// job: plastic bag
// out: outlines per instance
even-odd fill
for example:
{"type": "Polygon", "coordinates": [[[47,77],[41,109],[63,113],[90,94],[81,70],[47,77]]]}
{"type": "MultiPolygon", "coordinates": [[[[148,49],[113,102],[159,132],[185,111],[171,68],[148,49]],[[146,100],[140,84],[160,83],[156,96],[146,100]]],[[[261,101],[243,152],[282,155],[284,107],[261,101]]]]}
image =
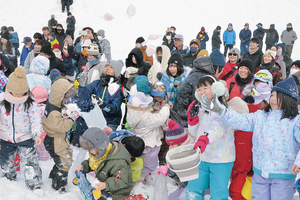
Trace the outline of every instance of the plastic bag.
{"type": "Polygon", "coordinates": [[[168,194],[167,185],[166,176],[162,175],[163,174],[157,175],[159,174],[155,173],[155,185],[153,199],[156,200],[160,200],[162,199],[167,200],[168,198],[168,194]]]}
{"type": "Polygon", "coordinates": [[[146,49],[146,53],[148,57],[154,56],[153,55],[155,52],[155,47],[151,45],[148,45],[146,49]]]}
{"type": "Polygon", "coordinates": [[[127,9],[127,11],[126,11],[129,18],[130,18],[136,14],[136,10],[135,6],[131,4],[127,9]]]}
{"type": "Polygon", "coordinates": [[[83,117],[89,128],[93,127],[97,127],[103,129],[105,126],[106,128],[106,121],[100,108],[97,104],[96,106],[95,104],[94,109],[87,113],[88,112],[81,112],[80,115],[81,116],[83,117]]]}

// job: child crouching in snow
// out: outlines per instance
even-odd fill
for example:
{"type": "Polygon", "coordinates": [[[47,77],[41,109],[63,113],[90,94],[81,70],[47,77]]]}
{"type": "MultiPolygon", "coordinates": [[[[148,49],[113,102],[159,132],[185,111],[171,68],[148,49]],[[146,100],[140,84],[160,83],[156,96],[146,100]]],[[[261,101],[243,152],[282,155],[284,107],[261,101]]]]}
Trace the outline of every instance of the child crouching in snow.
{"type": "Polygon", "coordinates": [[[254,174],[252,180],[252,192],[254,200],[266,199],[275,200],[273,199],[292,200],[294,195],[295,173],[299,173],[300,162],[299,143],[300,145],[299,120],[297,102],[299,99],[297,85],[292,77],[278,83],[273,87],[271,92],[270,103],[264,110],[260,110],[254,113],[248,114],[239,114],[225,107],[219,103],[217,99],[209,99],[203,95],[201,105],[209,110],[217,113],[222,117],[223,121],[235,129],[246,131],[253,131],[253,168],[254,174]]]}
{"type": "Polygon", "coordinates": [[[42,128],[42,124],[37,103],[31,98],[29,88],[25,74],[25,69],[20,65],[9,77],[5,92],[0,94],[0,136],[1,140],[0,161],[3,176],[10,180],[16,180],[16,170],[14,166],[14,160],[16,152],[19,151],[20,159],[24,169],[25,180],[26,186],[32,190],[40,189],[42,184],[42,173],[34,147],[34,140],[36,145],[40,145],[42,140],[40,138],[42,128]]]}
{"type": "Polygon", "coordinates": [[[144,93],[140,92],[136,92],[130,96],[129,101],[127,105],[128,109],[127,119],[133,133],[140,137],[144,140],[145,144],[145,154],[140,157],[143,158],[144,167],[141,173],[141,177],[140,181],[144,181],[147,175],[156,169],[158,165],[158,161],[157,157],[160,150],[161,142],[161,138],[160,129],[167,121],[169,117],[170,113],[170,107],[167,103],[159,112],[153,113],[152,107],[148,105],[153,102],[153,97],[146,97],[144,93]]]}

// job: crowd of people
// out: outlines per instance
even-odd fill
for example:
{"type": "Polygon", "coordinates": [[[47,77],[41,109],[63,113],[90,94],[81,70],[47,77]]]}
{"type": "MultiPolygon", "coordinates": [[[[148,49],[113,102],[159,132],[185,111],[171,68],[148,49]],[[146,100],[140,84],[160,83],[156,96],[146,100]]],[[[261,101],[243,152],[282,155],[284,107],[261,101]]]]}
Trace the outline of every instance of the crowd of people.
{"type": "MultiPolygon", "coordinates": [[[[100,182],[95,184],[95,190],[102,191],[102,195],[94,198],[105,199],[112,196],[113,199],[147,199],[142,195],[129,196],[135,183],[150,184],[153,180],[153,172],[172,177],[179,188],[171,194],[169,199],[204,199],[204,195],[209,193],[212,199],[245,199],[241,193],[247,177],[252,177],[252,189],[253,199],[293,199],[295,179],[300,167],[300,147],[298,106],[300,85],[300,61],[291,59],[293,46],[298,37],[289,22],[280,37],[273,24],[266,30],[260,22],[252,35],[247,22],[239,34],[240,48],[235,47],[236,35],[231,22],[220,38],[221,27],[217,26],[211,37],[212,49],[211,54],[205,47],[210,38],[203,26],[195,38],[191,39],[188,46],[184,46],[184,35],[176,33],[174,25],[167,29],[161,45],[156,47],[154,54],[149,53],[145,38],[137,37],[134,46],[125,60],[112,60],[110,43],[105,37],[105,30],[101,29],[96,32],[90,27],[84,27],[75,40],[74,35],[76,20],[67,6],[66,32],[53,14],[47,25],[32,36],[25,36],[22,41],[24,45],[20,53],[18,33],[11,27],[1,27],[0,60],[0,136],[1,142],[0,163],[3,174],[8,180],[16,180],[17,172],[14,160],[19,159],[24,168],[26,186],[32,190],[42,189],[42,170],[39,165],[39,161],[45,161],[51,157],[55,163],[49,175],[52,180],[52,188],[61,192],[67,192],[68,173],[88,173],[93,171],[95,176],[100,182]],[[166,155],[169,150],[186,144],[194,144],[194,149],[200,148],[202,160],[199,166],[199,178],[182,183],[166,161],[166,155]],[[106,122],[106,128],[88,127],[80,112],[92,113],[99,106],[106,122]],[[89,159],[82,162],[74,172],[70,170],[73,162],[71,144],[89,151],[89,159]],[[263,40],[266,33],[266,50],[263,52],[263,40]],[[223,42],[224,53],[219,52],[223,42]]],[[[78,176],[72,182],[78,185],[78,178],[84,176],[78,176]]]]}

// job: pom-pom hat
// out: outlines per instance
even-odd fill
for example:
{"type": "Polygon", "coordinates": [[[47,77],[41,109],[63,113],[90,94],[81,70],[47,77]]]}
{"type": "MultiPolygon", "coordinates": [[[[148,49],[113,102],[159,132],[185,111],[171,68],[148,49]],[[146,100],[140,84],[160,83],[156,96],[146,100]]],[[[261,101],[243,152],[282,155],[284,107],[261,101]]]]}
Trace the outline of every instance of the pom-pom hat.
{"type": "Polygon", "coordinates": [[[6,87],[7,91],[8,91],[13,94],[23,94],[29,91],[29,88],[26,76],[24,67],[20,66],[18,67],[17,67],[15,71],[9,76],[8,81],[6,87]]]}
{"type": "Polygon", "coordinates": [[[174,145],[182,143],[188,138],[188,134],[187,133],[183,128],[183,127],[174,121],[170,119],[168,124],[169,128],[166,132],[166,136],[165,139],[168,145],[174,145]]]}

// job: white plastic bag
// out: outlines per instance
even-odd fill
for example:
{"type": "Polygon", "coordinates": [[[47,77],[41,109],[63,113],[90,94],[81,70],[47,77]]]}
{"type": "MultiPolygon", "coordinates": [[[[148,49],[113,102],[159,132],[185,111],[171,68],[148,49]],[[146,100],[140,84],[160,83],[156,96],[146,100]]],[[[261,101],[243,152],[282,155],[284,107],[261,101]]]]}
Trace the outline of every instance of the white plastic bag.
{"type": "Polygon", "coordinates": [[[168,194],[167,185],[166,176],[165,176],[162,174],[158,175],[155,171],[155,185],[153,199],[156,200],[168,200],[168,194]]]}
{"type": "Polygon", "coordinates": [[[146,53],[148,57],[151,57],[155,52],[155,47],[151,45],[148,45],[146,49],[146,53]]]}
{"type": "Polygon", "coordinates": [[[89,128],[93,127],[97,127],[103,129],[105,126],[106,128],[106,121],[100,108],[96,103],[94,106],[94,109],[89,112],[81,112],[80,115],[81,116],[83,117],[86,123],[89,128]]]}
{"type": "Polygon", "coordinates": [[[126,11],[129,18],[130,18],[136,14],[136,10],[135,6],[131,4],[127,9],[127,11],[126,11]]]}

